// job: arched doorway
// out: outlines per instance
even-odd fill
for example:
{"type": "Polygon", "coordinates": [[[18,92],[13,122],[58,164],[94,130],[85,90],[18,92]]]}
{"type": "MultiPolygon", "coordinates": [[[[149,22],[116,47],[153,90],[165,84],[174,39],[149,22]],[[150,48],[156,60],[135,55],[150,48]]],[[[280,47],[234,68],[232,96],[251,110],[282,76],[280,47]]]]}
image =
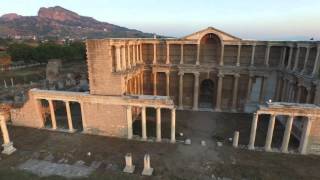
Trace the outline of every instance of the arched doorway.
{"type": "Polygon", "coordinates": [[[199,105],[200,108],[208,108],[212,109],[213,107],[214,84],[214,82],[213,81],[209,79],[206,79],[201,82],[200,90],[199,105]]]}
{"type": "Polygon", "coordinates": [[[219,37],[216,34],[210,33],[203,36],[200,41],[200,65],[201,63],[208,64],[218,64],[220,59],[221,53],[221,41],[219,37]]]}

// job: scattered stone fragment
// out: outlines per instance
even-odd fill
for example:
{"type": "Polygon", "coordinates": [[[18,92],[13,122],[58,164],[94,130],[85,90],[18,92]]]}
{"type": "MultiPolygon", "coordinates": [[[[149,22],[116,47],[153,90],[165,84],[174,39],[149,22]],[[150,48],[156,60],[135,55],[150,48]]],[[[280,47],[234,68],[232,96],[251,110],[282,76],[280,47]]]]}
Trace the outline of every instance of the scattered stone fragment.
{"type": "Polygon", "coordinates": [[[81,160],[77,161],[74,163],[74,165],[79,166],[84,166],[85,164],[85,162],[81,160]]]}
{"type": "Polygon", "coordinates": [[[151,176],[153,173],[153,168],[151,168],[150,161],[150,156],[149,154],[145,154],[144,159],[144,168],[142,172],[142,175],[149,176],[151,176]]]}
{"type": "Polygon", "coordinates": [[[101,166],[102,162],[100,161],[93,161],[90,166],[92,168],[97,169],[101,166]]]}
{"type": "Polygon", "coordinates": [[[49,162],[53,161],[54,157],[52,154],[50,154],[43,159],[46,161],[51,161],[49,162]]]}
{"type": "Polygon", "coordinates": [[[181,138],[182,137],[183,137],[184,134],[180,132],[179,134],[181,138]]]}
{"type": "Polygon", "coordinates": [[[206,142],[203,140],[202,139],[201,144],[202,146],[206,146],[206,142]]]}
{"type": "Polygon", "coordinates": [[[63,158],[58,161],[59,164],[64,163],[65,159],[63,158]]]}
{"type": "Polygon", "coordinates": [[[186,139],[185,142],[186,145],[191,145],[191,139],[186,139]]]}
{"type": "Polygon", "coordinates": [[[123,170],[123,172],[129,173],[133,173],[135,169],[135,167],[132,162],[132,157],[131,153],[127,153],[125,157],[126,166],[125,167],[123,170]]]}
{"type": "Polygon", "coordinates": [[[218,148],[219,147],[223,146],[223,143],[218,141],[217,144],[218,148]]]}

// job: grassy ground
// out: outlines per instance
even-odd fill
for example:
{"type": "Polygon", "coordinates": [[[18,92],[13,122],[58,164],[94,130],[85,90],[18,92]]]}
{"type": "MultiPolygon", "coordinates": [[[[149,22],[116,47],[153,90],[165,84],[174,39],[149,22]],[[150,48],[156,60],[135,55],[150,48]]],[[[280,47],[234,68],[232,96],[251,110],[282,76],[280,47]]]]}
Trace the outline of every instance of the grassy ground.
{"type": "MultiPolygon", "coordinates": [[[[68,164],[72,164],[79,160],[83,160],[88,167],[93,161],[99,161],[103,163],[90,177],[81,179],[154,179],[158,180],[167,179],[197,179],[201,180],[212,179],[212,176],[219,177],[225,177],[235,179],[273,179],[307,180],[314,179],[320,179],[320,171],[317,170],[320,165],[320,157],[311,155],[305,156],[293,154],[270,153],[231,148],[231,144],[227,139],[232,136],[234,130],[240,130],[240,143],[246,145],[248,142],[248,137],[250,129],[251,115],[245,114],[217,113],[182,111],[177,111],[177,133],[184,133],[185,138],[191,138],[193,144],[188,146],[181,143],[172,144],[168,143],[155,143],[135,141],[130,141],[123,139],[89,135],[78,133],[73,134],[19,127],[10,127],[9,130],[15,146],[19,150],[10,156],[1,155],[0,168],[0,179],[19,179],[23,180],[34,179],[66,179],[64,178],[55,176],[47,177],[40,177],[16,169],[17,166],[29,159],[36,158],[40,160],[44,159],[48,154],[52,154],[54,158],[53,162],[57,162],[63,158],[68,159],[68,164]],[[145,153],[149,153],[151,157],[151,165],[155,170],[153,177],[145,177],[140,175],[143,168],[143,157],[145,153]],[[129,152],[133,154],[133,162],[136,166],[136,170],[134,174],[125,174],[121,172],[124,166],[124,155],[129,152]],[[217,137],[225,143],[221,148],[216,145],[217,137]],[[199,145],[201,140],[205,140],[208,145],[204,146],[199,145]],[[88,151],[92,153],[92,156],[87,156],[88,151]],[[40,155],[35,157],[35,153],[40,155]]],[[[265,131],[258,130],[257,145],[259,146],[263,145],[265,135],[265,131]]],[[[170,114],[163,113],[163,128],[169,123],[170,114]]],[[[267,126],[267,121],[261,120],[258,129],[267,126]]],[[[149,124],[153,123],[154,117],[148,117],[149,124]]],[[[276,142],[272,147],[279,147],[276,142]]],[[[289,148],[296,148],[293,143],[289,148]]],[[[149,132],[150,136],[154,132],[149,132]]]]}

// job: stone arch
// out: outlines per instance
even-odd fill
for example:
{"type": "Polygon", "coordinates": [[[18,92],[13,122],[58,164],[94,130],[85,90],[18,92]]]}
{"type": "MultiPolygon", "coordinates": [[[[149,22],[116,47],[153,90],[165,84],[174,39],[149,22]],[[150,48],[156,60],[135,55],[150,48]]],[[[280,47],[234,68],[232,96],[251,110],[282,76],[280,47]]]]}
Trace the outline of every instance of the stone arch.
{"type": "Polygon", "coordinates": [[[213,100],[214,98],[214,92],[215,86],[214,82],[210,79],[205,79],[201,82],[200,86],[199,101],[199,107],[202,108],[213,108],[214,104],[213,100]]]}
{"type": "Polygon", "coordinates": [[[207,33],[200,38],[198,44],[199,42],[200,49],[199,56],[199,60],[200,64],[219,64],[219,63],[221,56],[221,49],[223,45],[223,42],[220,36],[216,34],[212,33],[207,33]]]}

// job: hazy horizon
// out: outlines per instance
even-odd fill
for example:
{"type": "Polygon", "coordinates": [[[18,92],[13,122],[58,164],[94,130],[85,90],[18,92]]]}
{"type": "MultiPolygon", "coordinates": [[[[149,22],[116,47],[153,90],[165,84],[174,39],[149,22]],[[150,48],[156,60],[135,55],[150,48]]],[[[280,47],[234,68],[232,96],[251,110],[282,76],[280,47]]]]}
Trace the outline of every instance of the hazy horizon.
{"type": "Polygon", "coordinates": [[[247,0],[241,1],[232,0],[221,2],[215,2],[208,0],[189,1],[177,0],[172,1],[166,0],[151,0],[129,1],[130,0],[114,1],[106,0],[102,2],[94,0],[90,1],[79,0],[75,1],[51,0],[30,0],[27,7],[24,1],[20,0],[2,1],[0,14],[15,13],[26,16],[32,16],[36,15],[40,7],[47,7],[60,6],[84,16],[89,16],[98,20],[129,28],[151,33],[155,33],[167,36],[177,37],[181,37],[205,28],[211,26],[244,39],[273,40],[308,40],[313,37],[316,40],[320,40],[320,25],[317,21],[320,17],[318,10],[320,6],[320,1],[302,0],[291,1],[287,0],[279,1],[271,0],[267,2],[260,2],[252,0],[247,0]]]}

